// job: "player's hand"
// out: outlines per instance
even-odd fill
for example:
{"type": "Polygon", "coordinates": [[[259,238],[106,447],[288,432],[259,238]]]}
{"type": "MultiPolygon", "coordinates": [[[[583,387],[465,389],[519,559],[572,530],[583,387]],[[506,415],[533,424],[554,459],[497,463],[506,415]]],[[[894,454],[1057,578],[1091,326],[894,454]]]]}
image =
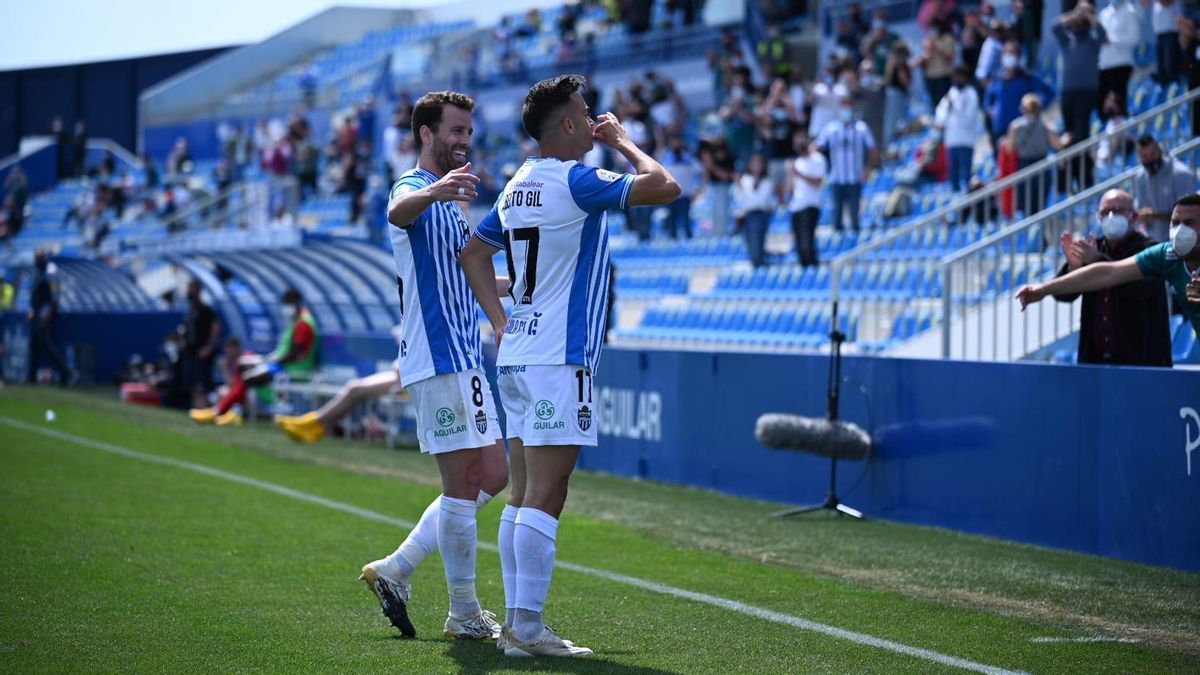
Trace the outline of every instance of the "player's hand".
{"type": "Polygon", "coordinates": [[[615,115],[611,113],[603,113],[597,117],[597,124],[593,132],[594,138],[598,141],[615,149],[620,144],[629,140],[627,133],[615,115]]]}
{"type": "Polygon", "coordinates": [[[478,177],[470,173],[471,163],[469,162],[462,167],[449,171],[440,179],[427,188],[433,199],[440,202],[450,201],[471,202],[477,198],[477,186],[480,181],[478,177]]]}
{"type": "Polygon", "coordinates": [[[1088,265],[1100,260],[1101,256],[1096,245],[1096,240],[1094,235],[1089,235],[1088,239],[1078,239],[1073,242],[1072,248],[1076,256],[1078,256],[1082,265],[1088,265]]]}
{"type": "Polygon", "coordinates": [[[1016,295],[1016,299],[1021,303],[1021,309],[1023,312],[1027,305],[1041,301],[1047,295],[1040,285],[1026,285],[1020,289],[1016,295]]]}
{"type": "Polygon", "coordinates": [[[1196,304],[1200,304],[1200,269],[1192,274],[1191,281],[1185,286],[1187,303],[1196,304]]]}
{"type": "Polygon", "coordinates": [[[494,337],[497,348],[498,348],[501,342],[507,326],[508,318],[506,315],[501,322],[492,324],[492,328],[494,333],[494,337]]]}

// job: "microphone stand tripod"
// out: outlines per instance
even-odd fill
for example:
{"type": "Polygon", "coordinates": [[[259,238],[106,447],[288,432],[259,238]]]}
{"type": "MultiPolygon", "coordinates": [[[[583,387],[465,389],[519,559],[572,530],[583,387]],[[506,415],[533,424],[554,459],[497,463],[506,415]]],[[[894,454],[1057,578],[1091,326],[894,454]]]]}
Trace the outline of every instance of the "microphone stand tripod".
{"type": "MultiPolygon", "coordinates": [[[[834,300],[832,310],[830,340],[831,338],[831,357],[828,381],[827,406],[827,419],[832,422],[837,422],[839,415],[839,409],[841,358],[841,347],[847,336],[839,330],[838,315],[838,302],[834,300]]],[[[837,458],[833,456],[831,460],[830,484],[824,503],[789,509],[775,513],[772,517],[784,517],[823,510],[831,510],[840,515],[848,515],[857,519],[864,519],[863,513],[842,503],[836,492],[837,458]]]]}

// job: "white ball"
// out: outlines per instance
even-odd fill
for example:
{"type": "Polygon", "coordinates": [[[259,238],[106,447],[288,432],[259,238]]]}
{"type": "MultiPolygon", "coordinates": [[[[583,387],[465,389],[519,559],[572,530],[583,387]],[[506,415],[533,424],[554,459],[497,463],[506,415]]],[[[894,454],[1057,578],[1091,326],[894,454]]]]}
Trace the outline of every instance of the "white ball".
{"type": "Polygon", "coordinates": [[[53,410],[47,409],[45,415],[47,422],[55,422],[56,416],[53,410]]]}

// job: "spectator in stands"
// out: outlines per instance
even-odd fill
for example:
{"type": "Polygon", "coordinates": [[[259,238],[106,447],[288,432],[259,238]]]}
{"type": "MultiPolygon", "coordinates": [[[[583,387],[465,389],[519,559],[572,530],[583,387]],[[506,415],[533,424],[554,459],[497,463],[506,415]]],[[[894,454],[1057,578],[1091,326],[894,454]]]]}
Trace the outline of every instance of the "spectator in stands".
{"type": "Polygon", "coordinates": [[[810,137],[817,137],[829,123],[836,119],[843,100],[849,97],[850,92],[842,73],[836,73],[839,79],[830,83],[820,79],[813,85],[811,93],[811,110],[808,129],[810,137]]]}
{"type": "Polygon", "coordinates": [[[844,228],[845,212],[849,210],[850,228],[857,233],[860,222],[860,203],[863,186],[866,182],[869,168],[875,164],[879,154],[875,140],[865,123],[856,118],[853,101],[843,100],[838,119],[826,126],[817,139],[818,145],[829,158],[830,169],[829,177],[834,209],[834,227],[840,231],[844,228]]]}
{"type": "MultiPolygon", "coordinates": [[[[1015,149],[1018,171],[1044,159],[1048,156],[1051,149],[1057,150],[1063,147],[1061,139],[1042,119],[1042,101],[1037,94],[1030,93],[1025,95],[1021,102],[1022,115],[1011,123],[1008,132],[1008,142],[1015,149]]],[[[1028,217],[1041,211],[1045,205],[1045,199],[1049,184],[1048,177],[1031,177],[1018,184],[1016,192],[1016,209],[1021,211],[1028,217]]]]}
{"type": "Polygon", "coordinates": [[[193,408],[200,408],[206,405],[209,392],[213,389],[213,368],[222,325],[214,310],[202,298],[202,289],[199,281],[193,280],[188,283],[186,295],[188,307],[185,317],[183,339],[184,343],[183,356],[185,385],[190,394],[193,408]]]}
{"type": "Polygon", "coordinates": [[[793,136],[801,122],[799,113],[793,108],[787,89],[787,81],[782,78],[777,78],[772,82],[768,95],[758,107],[757,115],[760,145],[765,152],[768,162],[768,174],[777,197],[781,200],[785,197],[788,181],[789,167],[794,156],[793,147],[793,136]]]}
{"type": "Polygon", "coordinates": [[[78,177],[84,175],[86,159],[87,133],[84,119],[80,118],[76,120],[72,137],[72,145],[73,153],[72,157],[73,165],[73,171],[72,175],[78,177]]]}
{"type": "Polygon", "coordinates": [[[730,189],[735,177],[736,166],[734,156],[723,136],[701,141],[700,157],[704,170],[704,184],[712,205],[711,224],[711,233],[716,236],[724,236],[729,233],[730,203],[730,189]]]}
{"type": "Polygon", "coordinates": [[[1044,9],[1044,0],[1014,0],[1012,6],[1014,17],[1014,26],[1015,36],[1021,45],[1024,62],[1027,68],[1032,69],[1036,68],[1042,34],[1042,28],[1044,9]]]}
{"type": "Polygon", "coordinates": [[[931,24],[930,32],[923,41],[920,63],[923,71],[925,83],[931,106],[937,106],[951,86],[951,73],[957,52],[957,43],[954,36],[945,20],[935,19],[931,24]]]}
{"type": "Polygon", "coordinates": [[[56,165],[56,176],[59,180],[71,176],[71,166],[68,161],[69,137],[67,132],[61,115],[55,115],[52,120],[50,131],[50,135],[54,138],[56,145],[55,149],[56,165]]]}
{"type": "Polygon", "coordinates": [[[856,102],[857,113],[862,121],[866,123],[874,138],[883,139],[884,122],[886,103],[886,94],[882,79],[874,70],[873,60],[865,59],[859,64],[859,72],[846,80],[851,96],[856,102]]]}
{"type": "MultiPolygon", "coordinates": [[[[1167,304],[1161,282],[1143,280],[1130,282],[1111,288],[1083,293],[1077,362],[1084,364],[1133,365],[1170,367],[1172,363],[1167,304]]],[[[1121,190],[1109,190],[1101,199],[1098,216],[1102,237],[1075,238],[1070,231],[1062,233],[1061,246],[1067,261],[1059,270],[1058,277],[1090,264],[1129,258],[1152,246],[1156,243],[1132,227],[1137,218],[1131,194],[1121,190]]],[[[1062,293],[1054,296],[1059,302],[1073,302],[1080,293],[1062,293]]]]}
{"type": "Polygon", "coordinates": [[[187,140],[183,137],[179,137],[175,142],[166,162],[166,171],[169,176],[173,176],[192,172],[192,157],[187,140]]]}
{"type": "MultiPolygon", "coordinates": [[[[1200,87],[1200,30],[1192,19],[1181,18],[1178,24],[1180,32],[1180,39],[1184,72],[1186,73],[1187,87],[1190,90],[1200,87]]],[[[1193,134],[1200,132],[1200,101],[1193,100],[1191,107],[1191,127],[1193,134]]]]}
{"type": "Polygon", "coordinates": [[[875,72],[884,73],[894,45],[900,40],[899,36],[888,28],[887,15],[886,9],[880,8],[874,12],[870,30],[866,35],[861,44],[861,51],[863,58],[873,60],[875,72]]]}
{"type": "Polygon", "coordinates": [[[256,123],[253,135],[253,145],[258,157],[259,164],[263,169],[267,168],[269,160],[269,150],[273,144],[273,139],[266,119],[260,119],[256,123]]]}
{"type": "Polygon", "coordinates": [[[1190,323],[1196,335],[1200,338],[1200,246],[1196,243],[1200,235],[1200,194],[1193,193],[1179,199],[1172,208],[1170,235],[1170,241],[1149,247],[1131,257],[1109,262],[1095,262],[1046,283],[1028,285],[1020,289],[1016,295],[1023,308],[1048,296],[1103,290],[1131,282],[1145,280],[1168,283],[1181,311],[1190,323]]]}
{"type": "Polygon", "coordinates": [[[773,77],[787,78],[792,67],[788,54],[787,44],[776,25],[770,25],[765,36],[757,45],[757,54],[760,66],[765,73],[773,77]]]}
{"type": "Polygon", "coordinates": [[[903,120],[906,112],[911,104],[912,74],[909,62],[910,54],[907,44],[901,40],[894,43],[884,71],[885,95],[884,136],[882,140],[883,145],[888,145],[897,132],[897,128],[903,120]]]}
{"type": "Polygon", "coordinates": [[[142,153],[140,157],[140,164],[144,174],[144,187],[150,190],[157,188],[159,185],[159,172],[156,164],[148,153],[142,153]]]}
{"type": "Polygon", "coordinates": [[[1024,70],[1020,65],[1020,44],[1014,40],[1009,40],[1004,46],[1001,61],[1002,70],[990,83],[984,95],[984,106],[992,120],[992,141],[995,148],[999,137],[1007,132],[1010,126],[1023,112],[1023,99],[1030,94],[1035,94],[1040,97],[1039,109],[1048,104],[1055,97],[1055,90],[1040,79],[1024,70]]]}
{"type": "Polygon", "coordinates": [[[1124,165],[1125,159],[1133,149],[1134,145],[1132,139],[1128,137],[1127,131],[1117,131],[1120,127],[1126,123],[1127,117],[1123,99],[1114,91],[1110,91],[1107,95],[1102,106],[1101,119],[1105,120],[1101,133],[1107,138],[1103,141],[1097,144],[1095,154],[1095,165],[1108,172],[1111,163],[1114,169],[1124,165]]]}
{"type": "MultiPolygon", "coordinates": [[[[1123,102],[1128,96],[1129,83],[1134,67],[1134,51],[1142,41],[1141,30],[1141,14],[1132,0],[1115,0],[1098,13],[1098,21],[1107,39],[1101,46],[1099,54],[1099,100],[1102,106],[1110,93],[1115,93],[1123,102]]],[[[1109,120],[1106,110],[1101,106],[1101,119],[1105,121],[1109,120]]]]}
{"type": "Polygon", "coordinates": [[[964,14],[964,24],[958,36],[961,58],[961,64],[967,69],[968,73],[974,73],[979,64],[982,48],[988,36],[988,31],[981,21],[979,11],[971,10],[964,14]]]}
{"type": "Polygon", "coordinates": [[[1136,172],[1134,178],[1134,200],[1138,213],[1138,223],[1154,242],[1167,241],[1173,205],[1181,198],[1196,192],[1196,179],[1193,171],[1181,162],[1166,154],[1153,136],[1146,135],[1137,139],[1137,155],[1141,166],[1136,172]]]}
{"type": "Polygon", "coordinates": [[[1082,141],[1090,135],[1090,120],[1098,105],[1100,84],[1099,64],[1102,45],[1110,39],[1096,16],[1093,6],[1086,0],[1080,0],[1074,9],[1061,15],[1052,30],[1061,50],[1062,76],[1062,95],[1061,106],[1065,130],[1074,142],[1082,141]]]}
{"type": "Polygon", "coordinates": [[[26,175],[20,164],[16,163],[5,180],[4,189],[7,197],[10,197],[13,201],[13,209],[18,217],[23,216],[24,211],[28,200],[28,180],[26,175]]]}
{"type": "Polygon", "coordinates": [[[737,202],[743,223],[741,227],[744,234],[751,265],[756,268],[765,266],[765,244],[767,230],[777,202],[776,195],[768,175],[767,160],[763,154],[755,153],[750,158],[747,172],[739,177],[737,185],[737,202]]]}
{"type": "Polygon", "coordinates": [[[368,95],[366,99],[358,105],[356,113],[357,141],[360,144],[365,143],[368,153],[374,146],[376,121],[375,100],[373,96],[368,95]]]}
{"type": "Polygon", "coordinates": [[[294,161],[293,166],[301,193],[301,199],[305,199],[318,191],[318,165],[320,152],[317,146],[310,137],[306,136],[295,140],[292,144],[294,161]]]}
{"type": "Polygon", "coordinates": [[[1183,17],[1178,0],[1154,0],[1151,15],[1152,27],[1156,37],[1156,70],[1155,77],[1160,84],[1165,87],[1178,81],[1182,73],[1182,55],[1180,41],[1180,21],[1183,17]]]}
{"type": "Polygon", "coordinates": [[[667,149],[661,155],[660,162],[676,180],[680,187],[681,195],[669,205],[669,213],[664,225],[667,233],[673,240],[681,236],[690,239],[693,234],[690,212],[693,198],[700,187],[703,168],[698,160],[687,151],[682,136],[674,135],[669,138],[667,149]]]}
{"type": "Polygon", "coordinates": [[[55,268],[49,260],[46,252],[40,250],[35,253],[34,262],[34,277],[30,296],[28,313],[29,329],[29,345],[28,368],[26,381],[30,384],[35,384],[37,367],[43,355],[50,359],[60,378],[59,383],[65,386],[73,383],[78,379],[78,375],[72,371],[54,343],[53,329],[57,318],[58,311],[57,298],[58,292],[55,268]]]}
{"type": "Polygon", "coordinates": [[[959,25],[961,17],[954,0],[924,0],[918,10],[916,19],[919,26],[928,31],[937,21],[943,21],[948,27],[959,25]]]}
{"type": "MultiPolygon", "coordinates": [[[[1011,31],[1007,24],[1001,21],[994,21],[980,49],[980,53],[974,74],[980,93],[987,91],[992,81],[998,77],[1005,68],[1004,47],[1011,37],[1011,31]]],[[[1012,63],[1015,68],[1019,65],[1019,55],[1017,61],[1012,63]]]]}
{"type": "MultiPolygon", "coordinates": [[[[315,318],[305,306],[301,294],[294,288],[289,288],[281,296],[282,312],[286,327],[275,350],[264,358],[249,354],[242,355],[238,361],[238,367],[246,387],[260,387],[271,383],[278,374],[285,372],[292,377],[308,378],[316,371],[319,340],[319,332],[315,318]]],[[[201,407],[190,410],[189,416],[199,424],[216,423],[216,409],[201,407]]],[[[240,414],[230,422],[240,424],[240,414]]]]}
{"type": "Polygon", "coordinates": [[[799,264],[806,267],[819,264],[814,240],[823,202],[822,187],[828,171],[827,162],[818,145],[803,131],[798,131],[794,136],[794,149],[797,155],[790,168],[790,199],[788,205],[799,264]]]}
{"type": "Polygon", "coordinates": [[[300,86],[302,93],[305,106],[310,109],[315,108],[317,94],[319,73],[315,63],[309,61],[302,66],[300,77],[300,86]]]}
{"type": "Polygon", "coordinates": [[[223,143],[223,155],[225,160],[229,162],[234,180],[241,180],[253,154],[252,141],[246,133],[242,122],[238,121],[234,125],[232,131],[223,143]]]}
{"type": "Polygon", "coordinates": [[[935,123],[943,132],[943,139],[948,151],[950,183],[955,192],[966,189],[971,175],[973,155],[980,127],[980,108],[978,94],[970,84],[968,68],[964,64],[954,67],[952,86],[945,96],[936,104],[935,123]]]}

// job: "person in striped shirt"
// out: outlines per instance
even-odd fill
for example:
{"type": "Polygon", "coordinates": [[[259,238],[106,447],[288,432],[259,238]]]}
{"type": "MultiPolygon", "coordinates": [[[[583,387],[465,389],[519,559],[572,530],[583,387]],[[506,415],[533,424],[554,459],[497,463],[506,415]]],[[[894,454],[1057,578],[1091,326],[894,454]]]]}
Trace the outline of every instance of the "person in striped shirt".
{"type": "Polygon", "coordinates": [[[834,226],[840,232],[843,228],[846,209],[850,212],[850,228],[857,232],[860,226],[860,204],[863,188],[868,176],[869,168],[877,162],[879,152],[874,137],[866,124],[856,117],[853,100],[847,98],[842,101],[837,119],[828,123],[817,138],[817,145],[829,158],[829,184],[834,206],[834,226]]]}
{"type": "Polygon", "coordinates": [[[580,91],[586,81],[581,76],[569,75],[545,79],[529,89],[522,111],[523,129],[538,142],[539,156],[529,157],[509,182],[461,254],[460,262],[498,338],[498,383],[507,418],[513,489],[500,521],[499,542],[507,615],[500,642],[508,656],[587,656],[593,652],[564,640],[544,625],[542,614],[554,566],[557,528],[580,447],[597,445],[592,376],[598,364],[605,333],[610,270],[606,210],[668,204],[680,195],[680,187],[669,172],[632,142],[615,116],[608,112],[594,122],[580,91]],[[597,139],[623,156],[637,174],[619,174],[586,166],[580,162],[597,139]],[[511,319],[506,317],[492,279],[492,255],[506,250],[514,306],[511,319]]]}
{"type": "Polygon", "coordinates": [[[388,619],[407,636],[416,636],[406,610],[411,591],[408,580],[415,567],[434,549],[441,551],[450,599],[450,611],[442,634],[461,639],[496,639],[500,629],[492,613],[481,609],[475,590],[476,511],[507,485],[507,469],[493,397],[482,367],[480,335],[474,297],[456,257],[471,235],[461,204],[475,200],[478,178],[471,174],[467,158],[471,149],[473,100],[460,93],[448,91],[428,93],[416,102],[412,116],[413,138],[420,152],[417,166],[402,174],[391,191],[387,213],[396,269],[402,328],[397,371],[416,408],[420,450],[436,456],[444,493],[429,506],[408,538],[393,554],[363,566],[361,577],[376,594],[388,619]]]}

